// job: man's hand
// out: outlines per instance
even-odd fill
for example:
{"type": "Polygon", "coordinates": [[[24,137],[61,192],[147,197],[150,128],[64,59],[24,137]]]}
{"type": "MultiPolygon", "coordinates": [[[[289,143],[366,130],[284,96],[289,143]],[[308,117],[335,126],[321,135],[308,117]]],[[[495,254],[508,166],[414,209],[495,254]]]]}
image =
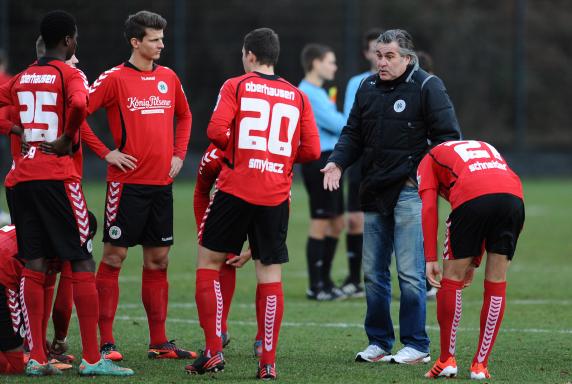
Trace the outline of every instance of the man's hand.
{"type": "Polygon", "coordinates": [[[20,137],[21,143],[21,155],[25,156],[28,152],[30,148],[30,144],[27,142],[25,137],[24,130],[22,127],[15,125],[11,128],[10,133],[20,137]]]}
{"type": "Polygon", "coordinates": [[[183,164],[183,160],[176,156],[173,156],[171,162],[171,167],[169,173],[169,177],[174,178],[178,175],[181,169],[183,164]]]}
{"type": "Polygon", "coordinates": [[[59,137],[55,140],[51,142],[44,142],[40,143],[39,147],[41,151],[47,154],[54,154],[59,157],[73,154],[72,153],[72,140],[69,136],[64,133],[59,137]]]}
{"type": "Polygon", "coordinates": [[[338,189],[340,185],[339,184],[341,178],[342,172],[340,168],[333,162],[329,162],[321,171],[324,175],[323,185],[325,190],[333,191],[338,189]]]}
{"type": "Polygon", "coordinates": [[[235,255],[235,256],[230,259],[226,260],[226,264],[232,266],[236,268],[240,268],[250,260],[252,256],[250,248],[245,251],[241,252],[240,256],[235,255]]]}
{"type": "Polygon", "coordinates": [[[122,172],[126,172],[129,170],[135,170],[136,166],[137,159],[130,155],[121,152],[117,149],[109,152],[104,158],[106,162],[119,168],[122,172]]]}
{"type": "Polygon", "coordinates": [[[440,288],[441,286],[440,281],[442,276],[440,264],[436,261],[432,262],[426,262],[426,275],[427,279],[431,285],[432,286],[436,288],[440,288]]]}

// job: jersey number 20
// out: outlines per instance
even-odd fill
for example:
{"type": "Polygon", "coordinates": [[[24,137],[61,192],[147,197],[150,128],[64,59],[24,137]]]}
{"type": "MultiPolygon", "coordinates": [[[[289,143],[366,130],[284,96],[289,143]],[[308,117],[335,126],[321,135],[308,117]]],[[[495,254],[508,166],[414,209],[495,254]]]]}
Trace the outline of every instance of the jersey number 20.
{"type": "Polygon", "coordinates": [[[238,148],[243,149],[249,149],[267,151],[273,154],[285,156],[289,157],[292,152],[292,138],[298,123],[300,113],[298,108],[289,104],[277,103],[271,109],[268,101],[262,99],[242,97],[241,102],[240,111],[256,112],[260,113],[260,117],[244,117],[240,122],[239,129],[238,148]],[[287,141],[280,141],[280,132],[283,117],[287,120],[287,141]],[[251,135],[255,131],[263,132],[269,130],[267,138],[265,136],[251,135]]]}

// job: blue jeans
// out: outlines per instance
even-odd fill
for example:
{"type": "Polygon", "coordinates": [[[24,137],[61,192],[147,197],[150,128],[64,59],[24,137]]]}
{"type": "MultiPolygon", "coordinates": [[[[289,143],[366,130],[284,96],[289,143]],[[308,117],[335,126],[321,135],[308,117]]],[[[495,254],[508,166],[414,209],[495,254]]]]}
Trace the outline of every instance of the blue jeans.
{"type": "Polygon", "coordinates": [[[400,193],[393,216],[383,216],[375,212],[365,212],[363,256],[363,264],[367,310],[365,321],[365,329],[370,344],[377,345],[386,351],[391,353],[395,340],[395,336],[390,312],[391,294],[391,281],[390,268],[392,253],[395,253],[399,284],[401,293],[399,314],[400,340],[402,344],[422,352],[429,353],[429,339],[425,331],[426,311],[426,298],[425,267],[421,221],[421,203],[416,187],[405,186],[400,193]]]}

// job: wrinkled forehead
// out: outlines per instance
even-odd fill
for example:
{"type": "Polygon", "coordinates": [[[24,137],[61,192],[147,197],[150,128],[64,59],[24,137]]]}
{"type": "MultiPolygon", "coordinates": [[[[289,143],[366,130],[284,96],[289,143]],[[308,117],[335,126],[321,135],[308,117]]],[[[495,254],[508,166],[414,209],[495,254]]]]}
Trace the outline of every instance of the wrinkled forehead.
{"type": "Polygon", "coordinates": [[[395,41],[393,41],[389,43],[378,42],[376,45],[376,53],[380,53],[382,55],[386,55],[392,53],[396,55],[400,55],[399,47],[398,43],[395,41]]]}

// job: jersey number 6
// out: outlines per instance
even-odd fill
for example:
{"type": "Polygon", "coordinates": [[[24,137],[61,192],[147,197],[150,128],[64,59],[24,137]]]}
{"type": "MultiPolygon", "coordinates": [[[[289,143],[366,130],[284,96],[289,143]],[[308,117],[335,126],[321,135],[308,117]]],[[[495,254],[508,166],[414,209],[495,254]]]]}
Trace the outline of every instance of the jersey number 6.
{"type": "Polygon", "coordinates": [[[239,129],[238,148],[243,149],[247,149],[258,150],[288,157],[292,154],[292,138],[298,123],[300,113],[298,108],[289,104],[279,103],[274,104],[271,111],[270,103],[262,99],[242,97],[241,102],[240,111],[256,112],[260,113],[260,117],[244,117],[240,122],[239,129]],[[280,141],[280,132],[283,117],[287,119],[287,141],[280,141]],[[267,137],[263,136],[252,135],[253,131],[265,132],[269,130],[267,137]]]}

